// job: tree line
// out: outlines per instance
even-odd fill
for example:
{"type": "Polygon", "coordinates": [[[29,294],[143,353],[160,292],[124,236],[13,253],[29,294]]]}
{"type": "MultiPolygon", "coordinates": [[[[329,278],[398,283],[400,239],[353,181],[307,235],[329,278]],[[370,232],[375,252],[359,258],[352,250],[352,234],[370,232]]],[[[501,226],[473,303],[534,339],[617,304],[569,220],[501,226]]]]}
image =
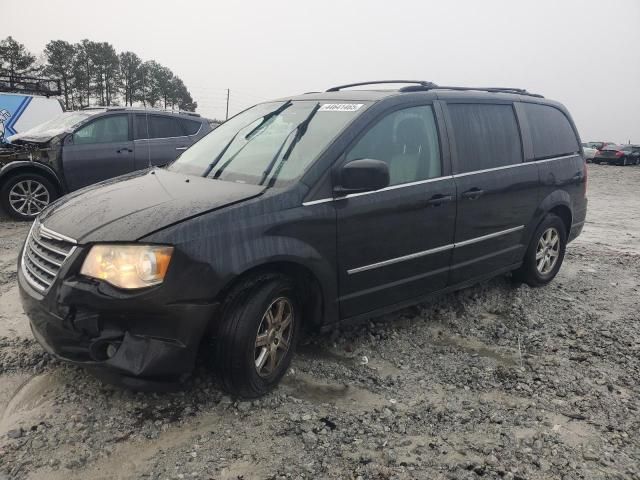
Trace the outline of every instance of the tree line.
{"type": "Polygon", "coordinates": [[[63,100],[66,109],[79,109],[92,105],[128,105],[141,104],[145,106],[165,108],[177,108],[187,111],[195,111],[197,104],[193,99],[183,81],[168,68],[153,60],[143,61],[136,53],[128,51],[117,53],[113,46],[107,42],[96,42],[85,39],[78,43],[73,44],[63,40],[51,40],[45,47],[41,62],[20,43],[10,36],[0,41],[0,74],[8,77],[46,75],[60,80],[63,100]]]}

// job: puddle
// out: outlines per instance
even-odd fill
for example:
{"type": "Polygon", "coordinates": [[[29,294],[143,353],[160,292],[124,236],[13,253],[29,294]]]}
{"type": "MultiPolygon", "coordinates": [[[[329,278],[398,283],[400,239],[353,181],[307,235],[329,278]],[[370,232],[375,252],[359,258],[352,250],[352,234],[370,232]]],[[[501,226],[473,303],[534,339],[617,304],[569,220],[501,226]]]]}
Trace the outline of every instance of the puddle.
{"type": "Polygon", "coordinates": [[[292,396],[315,403],[328,403],[342,406],[373,407],[388,405],[388,402],[384,398],[377,394],[368,390],[345,384],[329,383],[324,382],[305,374],[296,373],[295,375],[287,375],[283,380],[280,387],[292,396]]]}
{"type": "Polygon", "coordinates": [[[359,365],[359,359],[354,357],[348,357],[340,354],[332,349],[324,347],[322,345],[315,343],[311,343],[304,345],[300,345],[297,347],[296,354],[301,357],[314,360],[327,360],[349,367],[353,367],[359,365]]]}
{"type": "Polygon", "coordinates": [[[8,405],[19,390],[28,382],[31,377],[31,374],[7,374],[0,377],[0,422],[3,417],[8,405]]]}
{"type": "Polygon", "coordinates": [[[29,325],[29,321],[23,311],[19,296],[18,285],[14,285],[4,292],[0,293],[0,337],[10,337],[8,338],[23,337],[32,338],[29,325]]]}
{"type": "MultiPolygon", "coordinates": [[[[12,396],[5,406],[0,422],[0,434],[19,426],[28,428],[40,422],[45,416],[45,412],[50,411],[50,407],[49,403],[53,398],[53,393],[60,384],[58,379],[55,375],[49,374],[42,374],[30,378],[20,384],[14,392],[12,396]]],[[[3,391],[4,389],[4,381],[5,377],[3,377],[3,391]]]]}
{"type": "Polygon", "coordinates": [[[431,343],[436,346],[449,347],[454,347],[472,355],[478,355],[478,356],[491,359],[504,366],[513,367],[518,366],[520,362],[517,354],[513,354],[500,352],[477,340],[448,335],[440,330],[433,331],[433,339],[431,343]]]}
{"type": "MultiPolygon", "coordinates": [[[[296,353],[300,357],[313,360],[324,360],[329,361],[343,365],[349,368],[362,368],[361,360],[359,356],[350,357],[343,355],[332,349],[315,343],[311,343],[306,345],[298,347],[296,353]]],[[[396,376],[402,374],[402,370],[397,367],[390,362],[379,358],[368,358],[367,368],[375,372],[382,377],[396,376]]]]}

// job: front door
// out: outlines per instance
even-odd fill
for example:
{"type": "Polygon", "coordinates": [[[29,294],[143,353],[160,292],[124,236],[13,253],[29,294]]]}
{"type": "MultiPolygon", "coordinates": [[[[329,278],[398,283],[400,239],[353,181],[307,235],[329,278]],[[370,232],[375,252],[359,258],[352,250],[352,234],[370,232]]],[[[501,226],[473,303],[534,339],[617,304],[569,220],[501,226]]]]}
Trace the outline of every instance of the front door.
{"type": "Polygon", "coordinates": [[[381,117],[347,152],[342,162],[364,158],[383,160],[389,165],[390,186],[381,190],[350,195],[335,202],[337,212],[338,260],[341,317],[350,317],[418,297],[446,286],[453,243],[456,208],[455,201],[455,185],[442,158],[433,106],[424,105],[396,110],[381,117]]]}
{"type": "Polygon", "coordinates": [[[525,228],[533,217],[538,204],[539,186],[537,165],[533,163],[523,163],[523,151],[521,137],[513,105],[509,103],[501,104],[448,103],[447,109],[452,128],[450,135],[453,140],[452,152],[454,175],[458,193],[455,244],[451,268],[450,284],[459,284],[509,267],[521,259],[526,248],[525,239],[525,228]]]}
{"type": "Polygon", "coordinates": [[[81,127],[68,138],[63,147],[63,168],[68,188],[72,191],[88,185],[133,171],[134,167],[133,143],[130,131],[128,114],[118,114],[100,117],[81,127]]]}

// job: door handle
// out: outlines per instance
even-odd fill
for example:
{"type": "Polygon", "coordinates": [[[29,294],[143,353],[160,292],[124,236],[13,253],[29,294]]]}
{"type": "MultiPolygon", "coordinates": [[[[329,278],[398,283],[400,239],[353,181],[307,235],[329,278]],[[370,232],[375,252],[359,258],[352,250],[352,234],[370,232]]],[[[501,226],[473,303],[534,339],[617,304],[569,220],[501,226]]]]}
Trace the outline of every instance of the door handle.
{"type": "Polygon", "coordinates": [[[133,151],[132,149],[128,148],[121,148],[116,151],[116,153],[132,153],[133,151]]]}
{"type": "Polygon", "coordinates": [[[428,207],[429,206],[438,206],[444,203],[447,203],[453,201],[454,199],[453,195],[440,194],[436,194],[431,197],[427,202],[428,207]]]}
{"type": "Polygon", "coordinates": [[[461,196],[462,198],[467,199],[473,200],[478,198],[484,194],[484,190],[482,190],[476,187],[462,193],[461,196]]]}

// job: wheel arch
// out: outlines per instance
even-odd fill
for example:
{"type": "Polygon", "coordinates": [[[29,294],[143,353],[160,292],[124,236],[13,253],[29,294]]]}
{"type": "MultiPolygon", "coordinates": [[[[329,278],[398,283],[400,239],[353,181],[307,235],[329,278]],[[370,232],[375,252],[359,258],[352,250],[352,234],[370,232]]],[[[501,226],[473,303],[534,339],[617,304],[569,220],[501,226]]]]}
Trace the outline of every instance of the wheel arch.
{"type": "Polygon", "coordinates": [[[566,230],[566,235],[568,239],[571,230],[572,222],[573,215],[571,210],[568,205],[564,204],[559,204],[550,209],[548,213],[552,213],[558,216],[563,222],[565,226],[566,230]]]}
{"type": "Polygon", "coordinates": [[[222,302],[234,289],[252,278],[257,278],[270,275],[283,275],[293,280],[295,289],[298,294],[302,309],[303,327],[310,330],[319,328],[325,323],[326,309],[326,292],[318,276],[312,269],[298,262],[286,259],[288,260],[274,260],[252,266],[236,276],[221,289],[216,298],[222,302]]]}
{"type": "Polygon", "coordinates": [[[26,173],[32,173],[41,175],[48,179],[54,186],[57,190],[58,195],[62,195],[64,192],[64,188],[60,179],[54,170],[46,165],[35,162],[23,161],[16,162],[12,162],[8,164],[0,170],[0,187],[12,178],[18,175],[26,173]]]}
{"type": "Polygon", "coordinates": [[[573,214],[571,198],[569,194],[563,190],[556,190],[544,198],[538,206],[530,222],[526,227],[524,237],[527,246],[529,245],[538,226],[547,214],[552,213],[561,218],[566,228],[567,239],[569,237],[573,220],[573,214]]]}

